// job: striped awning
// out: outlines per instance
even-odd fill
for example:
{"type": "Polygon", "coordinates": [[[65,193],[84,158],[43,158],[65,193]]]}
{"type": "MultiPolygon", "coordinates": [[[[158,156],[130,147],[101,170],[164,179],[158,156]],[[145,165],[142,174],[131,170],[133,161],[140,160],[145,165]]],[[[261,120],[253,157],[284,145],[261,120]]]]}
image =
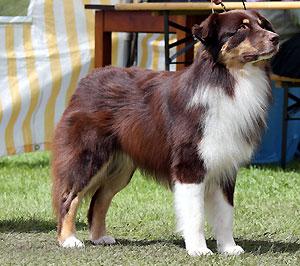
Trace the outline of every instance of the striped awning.
{"type": "MultiPolygon", "coordinates": [[[[93,68],[94,42],[94,15],[92,11],[84,9],[84,5],[89,3],[104,4],[113,4],[118,1],[102,0],[31,0],[27,17],[0,17],[0,156],[45,149],[49,149],[54,128],[61,116],[80,78],[84,76],[93,68]]],[[[164,69],[164,51],[163,36],[159,34],[140,34],[138,38],[138,55],[137,64],[143,67],[155,69],[164,69]]],[[[113,54],[112,61],[114,65],[124,66],[126,60],[126,50],[124,45],[127,35],[123,33],[113,34],[113,54]]]]}

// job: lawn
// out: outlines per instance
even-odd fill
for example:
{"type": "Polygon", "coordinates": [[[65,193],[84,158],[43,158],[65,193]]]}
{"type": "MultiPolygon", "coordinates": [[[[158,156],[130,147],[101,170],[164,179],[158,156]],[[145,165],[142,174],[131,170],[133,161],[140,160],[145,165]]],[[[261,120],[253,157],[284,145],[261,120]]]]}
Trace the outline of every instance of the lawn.
{"type": "MultiPolygon", "coordinates": [[[[117,238],[117,246],[92,246],[88,241],[86,217],[87,201],[81,207],[78,217],[78,234],[81,239],[85,240],[86,248],[78,250],[67,250],[59,248],[55,240],[55,222],[52,215],[50,195],[49,153],[43,152],[0,158],[0,265],[41,264],[41,265],[86,264],[109,265],[300,265],[300,195],[300,162],[296,162],[284,172],[280,168],[270,167],[261,168],[253,167],[242,169],[239,175],[236,194],[235,229],[235,236],[238,243],[244,247],[246,253],[239,257],[227,257],[220,255],[192,258],[186,254],[182,238],[173,232],[175,227],[171,192],[136,173],[131,183],[115,197],[108,215],[108,221],[109,233],[117,238]]],[[[216,246],[208,230],[207,238],[209,247],[215,250],[216,246]]]]}
{"type": "Polygon", "coordinates": [[[26,16],[27,14],[27,10],[30,0],[0,0],[0,16],[26,16]]]}

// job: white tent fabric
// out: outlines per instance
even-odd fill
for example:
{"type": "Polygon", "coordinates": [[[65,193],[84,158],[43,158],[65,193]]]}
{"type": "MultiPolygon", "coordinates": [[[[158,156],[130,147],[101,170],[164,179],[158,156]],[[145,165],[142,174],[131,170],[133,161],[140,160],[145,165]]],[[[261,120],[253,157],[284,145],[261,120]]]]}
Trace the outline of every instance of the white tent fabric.
{"type": "MultiPolygon", "coordinates": [[[[26,17],[0,17],[0,156],[32,151],[50,149],[53,130],[74,90],[79,79],[84,76],[93,68],[94,42],[94,11],[84,9],[84,4],[92,3],[101,4],[113,4],[120,1],[100,0],[31,0],[26,17]]],[[[139,53],[137,62],[139,66],[147,68],[158,69],[164,69],[163,52],[163,38],[161,34],[139,34],[138,49],[139,53]]],[[[123,33],[113,33],[113,45],[112,64],[121,66],[125,65],[126,51],[124,43],[127,35],[123,33]]]]}

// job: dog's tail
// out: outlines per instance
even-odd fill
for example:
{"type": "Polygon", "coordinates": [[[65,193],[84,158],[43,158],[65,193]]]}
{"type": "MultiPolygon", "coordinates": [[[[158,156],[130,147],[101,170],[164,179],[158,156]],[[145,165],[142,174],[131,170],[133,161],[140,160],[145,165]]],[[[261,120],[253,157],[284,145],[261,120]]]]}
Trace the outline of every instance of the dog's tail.
{"type": "Polygon", "coordinates": [[[81,159],[79,157],[80,143],[71,140],[69,135],[70,131],[68,126],[64,120],[62,119],[59,123],[55,131],[53,140],[52,145],[52,158],[51,162],[52,180],[52,203],[53,211],[57,219],[58,225],[58,232],[60,232],[61,222],[64,216],[65,216],[69,209],[72,201],[80,190],[80,186],[84,186],[80,181],[80,169],[81,165],[77,162],[81,159]]]}
{"type": "Polygon", "coordinates": [[[116,144],[115,136],[109,133],[111,117],[108,113],[102,112],[90,114],[69,111],[65,113],[56,128],[52,144],[52,201],[53,209],[58,221],[58,232],[60,232],[61,222],[63,218],[69,210],[72,201],[88,184],[90,180],[98,171],[104,163],[108,161],[116,144]]]}
{"type": "Polygon", "coordinates": [[[58,147],[54,140],[54,146],[52,156],[52,161],[51,165],[52,171],[52,203],[53,211],[56,217],[58,225],[57,228],[58,234],[60,234],[62,223],[64,217],[68,212],[71,204],[73,200],[82,189],[85,185],[84,181],[80,181],[80,175],[82,174],[79,168],[83,166],[77,161],[81,159],[79,157],[74,151],[68,151],[68,147],[64,146],[58,147]],[[61,148],[64,147],[64,150],[61,148]]]}

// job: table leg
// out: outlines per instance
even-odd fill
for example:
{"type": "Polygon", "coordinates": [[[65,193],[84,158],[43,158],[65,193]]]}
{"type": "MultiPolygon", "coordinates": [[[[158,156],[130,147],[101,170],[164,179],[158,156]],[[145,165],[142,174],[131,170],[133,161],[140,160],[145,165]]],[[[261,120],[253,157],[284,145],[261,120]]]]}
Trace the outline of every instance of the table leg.
{"type": "Polygon", "coordinates": [[[104,29],[104,21],[105,11],[96,11],[95,18],[95,67],[103,67],[111,64],[112,41],[111,38],[113,33],[109,32],[105,32],[104,29]]]}
{"type": "Polygon", "coordinates": [[[165,52],[165,70],[169,71],[170,69],[170,65],[169,46],[169,13],[170,12],[166,11],[164,13],[164,34],[165,52]]]}
{"type": "MultiPolygon", "coordinates": [[[[176,70],[180,70],[185,68],[186,66],[190,65],[193,61],[194,53],[194,49],[189,49],[184,53],[176,58],[177,62],[184,62],[180,64],[176,64],[176,70]]],[[[188,17],[186,16],[178,16],[176,20],[178,20],[176,22],[184,27],[188,27],[189,29],[188,17]]],[[[185,31],[179,30],[181,29],[176,29],[176,36],[177,40],[183,39],[189,36],[190,34],[185,31]]],[[[176,47],[177,51],[178,52],[183,49],[185,48],[187,43],[186,43],[179,45],[176,47]]]]}
{"type": "Polygon", "coordinates": [[[282,130],[281,150],[281,166],[284,170],[286,167],[286,158],[287,142],[287,138],[288,120],[288,110],[287,112],[288,104],[288,88],[287,86],[283,84],[284,96],[283,101],[283,105],[282,130]]]}

